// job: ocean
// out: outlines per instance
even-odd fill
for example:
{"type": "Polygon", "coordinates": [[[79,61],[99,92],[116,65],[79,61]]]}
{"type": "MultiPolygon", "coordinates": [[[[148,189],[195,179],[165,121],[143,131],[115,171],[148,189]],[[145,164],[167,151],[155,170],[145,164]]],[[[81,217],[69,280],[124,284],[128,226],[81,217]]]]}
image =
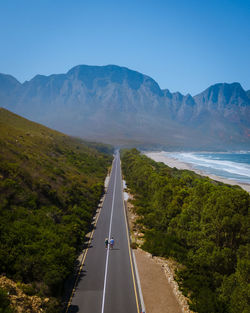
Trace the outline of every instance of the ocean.
{"type": "Polygon", "coordinates": [[[200,170],[208,174],[212,174],[220,177],[233,180],[244,183],[250,184],[250,151],[246,151],[225,153],[201,152],[166,152],[162,151],[161,154],[169,158],[173,158],[181,162],[187,163],[191,165],[195,169],[200,170]]]}

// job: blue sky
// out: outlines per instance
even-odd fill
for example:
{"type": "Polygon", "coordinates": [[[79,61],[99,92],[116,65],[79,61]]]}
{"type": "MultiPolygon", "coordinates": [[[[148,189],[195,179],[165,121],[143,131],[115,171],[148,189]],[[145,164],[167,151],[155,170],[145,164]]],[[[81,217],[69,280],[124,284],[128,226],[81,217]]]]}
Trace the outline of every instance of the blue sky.
{"type": "Polygon", "coordinates": [[[21,82],[29,80],[37,74],[64,73],[77,64],[100,65],[115,64],[133,69],[148,75],[155,79],[162,89],[168,88],[171,92],[178,91],[195,95],[214,83],[221,82],[240,82],[245,90],[250,89],[250,0],[212,0],[208,1],[196,0],[161,0],[135,0],[131,1],[109,0],[102,1],[92,0],[0,0],[0,72],[13,75],[21,82]]]}

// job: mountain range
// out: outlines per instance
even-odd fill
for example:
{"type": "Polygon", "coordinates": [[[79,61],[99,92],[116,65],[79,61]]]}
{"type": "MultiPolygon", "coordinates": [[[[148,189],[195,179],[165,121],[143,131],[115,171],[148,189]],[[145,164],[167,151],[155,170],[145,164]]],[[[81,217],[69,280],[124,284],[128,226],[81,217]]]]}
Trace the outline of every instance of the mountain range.
{"type": "Polygon", "coordinates": [[[170,149],[246,149],[250,147],[250,90],[245,91],[239,83],[219,83],[211,86],[196,96],[184,95],[178,92],[171,93],[168,89],[162,90],[154,79],[150,77],[127,68],[114,65],[96,66],[79,65],[69,70],[66,74],[55,74],[48,76],[38,75],[29,81],[21,83],[11,75],[0,74],[0,106],[8,109],[25,117],[63,132],[90,140],[100,141],[117,145],[133,145],[153,147],[161,146],[170,149]]]}

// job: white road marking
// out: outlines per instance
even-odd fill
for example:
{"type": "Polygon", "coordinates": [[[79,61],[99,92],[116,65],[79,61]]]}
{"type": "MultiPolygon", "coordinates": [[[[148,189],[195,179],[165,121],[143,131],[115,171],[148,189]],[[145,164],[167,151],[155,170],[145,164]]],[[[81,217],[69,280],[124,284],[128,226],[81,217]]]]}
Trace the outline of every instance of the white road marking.
{"type": "MultiPolygon", "coordinates": [[[[106,290],[107,272],[108,267],[109,253],[110,249],[108,244],[108,246],[106,260],[105,271],[104,282],[103,295],[102,302],[102,306],[101,313],[104,313],[104,309],[105,299],[106,290]]],[[[109,233],[108,238],[110,242],[110,240],[112,224],[113,213],[114,205],[115,192],[116,186],[116,182],[117,164],[118,162],[116,158],[115,176],[114,183],[114,188],[112,202],[111,215],[109,229],[109,233]]]]}
{"type": "Polygon", "coordinates": [[[139,279],[139,274],[138,270],[135,256],[133,250],[132,251],[133,258],[135,270],[136,275],[137,285],[139,291],[141,306],[142,312],[144,313],[146,312],[145,307],[143,296],[141,288],[140,277],[139,279]]]}

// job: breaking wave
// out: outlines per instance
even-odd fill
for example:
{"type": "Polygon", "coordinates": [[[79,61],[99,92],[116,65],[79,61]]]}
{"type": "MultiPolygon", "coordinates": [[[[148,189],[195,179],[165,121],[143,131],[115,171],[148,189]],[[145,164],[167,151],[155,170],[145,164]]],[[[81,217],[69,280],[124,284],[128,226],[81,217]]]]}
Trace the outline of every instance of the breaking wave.
{"type": "Polygon", "coordinates": [[[218,176],[243,182],[250,183],[250,155],[249,151],[239,151],[241,152],[229,153],[200,153],[188,152],[176,153],[162,152],[168,157],[170,157],[182,162],[190,164],[194,169],[200,170],[209,174],[213,174],[218,176]]]}

